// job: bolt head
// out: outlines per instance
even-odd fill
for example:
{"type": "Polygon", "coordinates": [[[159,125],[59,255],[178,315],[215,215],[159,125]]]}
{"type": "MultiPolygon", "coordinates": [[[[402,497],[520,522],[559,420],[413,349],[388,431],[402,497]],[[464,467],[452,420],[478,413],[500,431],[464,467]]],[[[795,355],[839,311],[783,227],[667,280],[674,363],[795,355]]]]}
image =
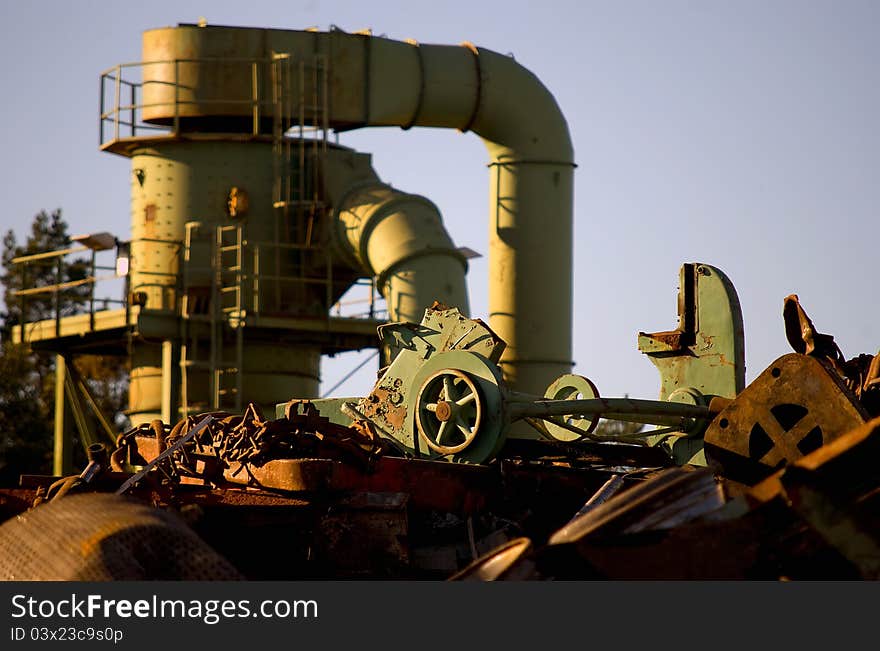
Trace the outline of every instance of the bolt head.
{"type": "Polygon", "coordinates": [[[436,414],[437,419],[443,422],[450,420],[452,414],[452,410],[451,405],[445,401],[441,401],[437,403],[435,415],[436,414]]]}

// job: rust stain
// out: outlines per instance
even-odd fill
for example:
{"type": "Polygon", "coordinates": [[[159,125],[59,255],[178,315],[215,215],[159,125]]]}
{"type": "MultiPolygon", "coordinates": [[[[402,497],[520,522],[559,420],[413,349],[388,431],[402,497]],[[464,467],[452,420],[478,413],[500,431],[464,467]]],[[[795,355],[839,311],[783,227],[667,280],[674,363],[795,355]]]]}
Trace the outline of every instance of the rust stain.
{"type": "Polygon", "coordinates": [[[157,220],[158,206],[155,204],[147,204],[144,209],[144,233],[146,238],[151,239],[156,238],[157,220]]]}
{"type": "Polygon", "coordinates": [[[684,333],[680,330],[675,330],[673,331],[669,331],[650,333],[641,333],[645,336],[650,338],[656,342],[669,346],[673,350],[682,350],[686,345],[684,333]]]}
{"type": "Polygon", "coordinates": [[[377,387],[370,395],[363,408],[364,415],[370,418],[380,416],[391,426],[396,429],[403,428],[406,418],[407,409],[403,403],[396,405],[393,404],[392,397],[399,396],[398,392],[392,389],[385,387],[377,387]]]}

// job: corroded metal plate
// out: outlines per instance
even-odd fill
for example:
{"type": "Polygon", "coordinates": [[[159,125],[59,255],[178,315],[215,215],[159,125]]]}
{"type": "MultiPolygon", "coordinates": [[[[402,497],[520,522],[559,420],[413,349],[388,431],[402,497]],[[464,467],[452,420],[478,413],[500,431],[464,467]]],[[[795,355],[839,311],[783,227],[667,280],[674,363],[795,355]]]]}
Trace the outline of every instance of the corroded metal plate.
{"type": "Polygon", "coordinates": [[[780,468],[814,451],[865,422],[867,415],[854,396],[831,369],[814,357],[794,353],[778,358],[724,409],[715,417],[704,435],[707,459],[720,465],[726,477],[747,483],[755,483],[780,468]]]}

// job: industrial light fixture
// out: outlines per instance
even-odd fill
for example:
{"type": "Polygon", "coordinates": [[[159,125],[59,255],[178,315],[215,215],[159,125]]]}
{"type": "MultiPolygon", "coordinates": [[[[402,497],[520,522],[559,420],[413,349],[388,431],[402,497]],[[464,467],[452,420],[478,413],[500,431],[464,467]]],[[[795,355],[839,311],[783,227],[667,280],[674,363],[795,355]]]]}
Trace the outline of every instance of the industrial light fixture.
{"type": "Polygon", "coordinates": [[[128,275],[130,267],[130,242],[121,242],[117,241],[116,247],[117,249],[115,267],[115,272],[117,277],[123,277],[128,275]]]}
{"type": "Polygon", "coordinates": [[[84,234],[71,237],[71,241],[81,245],[93,251],[105,251],[116,247],[115,274],[118,278],[128,275],[130,267],[130,242],[121,242],[113,234],[106,232],[100,232],[98,233],[84,234]]]}
{"type": "Polygon", "coordinates": [[[113,248],[117,243],[116,237],[110,233],[104,232],[79,235],[71,237],[71,241],[82,245],[94,251],[101,251],[113,248]]]}

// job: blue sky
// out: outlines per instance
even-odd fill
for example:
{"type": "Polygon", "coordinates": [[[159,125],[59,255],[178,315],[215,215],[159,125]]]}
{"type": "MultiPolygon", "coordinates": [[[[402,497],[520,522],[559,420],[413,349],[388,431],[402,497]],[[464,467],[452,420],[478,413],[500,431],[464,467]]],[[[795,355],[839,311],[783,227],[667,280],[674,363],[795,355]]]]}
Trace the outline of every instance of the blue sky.
{"type": "MultiPolygon", "coordinates": [[[[880,2],[632,2],[388,2],[153,1],[148,3],[1,1],[4,97],[1,103],[3,199],[0,227],[23,234],[36,211],[61,207],[73,233],[106,230],[126,238],[129,233],[128,160],[98,151],[98,79],[101,71],[117,63],[139,60],[142,30],[205,18],[213,24],[285,28],[336,27],[434,43],[471,43],[514,56],[553,91],[567,119],[575,147],[575,371],[593,379],[602,394],[654,398],[660,388],[655,368],[636,350],[636,333],[674,328],[678,268],[683,261],[702,261],[720,267],[736,285],[745,319],[747,381],[788,351],[781,318],[783,297],[796,292],[819,330],[833,334],[846,356],[878,352],[880,308],[875,288],[880,190],[880,98],[876,66],[880,58],[880,2]]],[[[395,187],[428,196],[439,206],[455,243],[487,254],[487,155],[477,136],[436,129],[376,129],[342,134],[341,143],[373,154],[376,171],[395,187]]],[[[469,279],[473,315],[486,317],[486,257],[472,261],[469,279]]],[[[325,389],[359,362],[352,354],[324,367],[325,389]]],[[[340,391],[358,395],[371,387],[374,369],[370,363],[340,391]]]]}

